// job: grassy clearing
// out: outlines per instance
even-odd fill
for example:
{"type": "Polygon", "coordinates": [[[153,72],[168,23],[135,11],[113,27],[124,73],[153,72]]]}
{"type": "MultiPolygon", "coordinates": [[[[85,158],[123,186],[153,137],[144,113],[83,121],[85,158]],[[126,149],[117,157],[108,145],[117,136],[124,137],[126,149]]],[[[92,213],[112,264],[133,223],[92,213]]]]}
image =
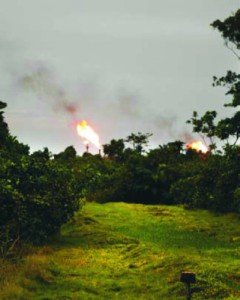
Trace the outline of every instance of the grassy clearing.
{"type": "Polygon", "coordinates": [[[50,242],[48,246],[33,250],[19,263],[2,262],[0,272],[0,299],[43,299],[148,299],[185,299],[185,286],[179,282],[180,273],[185,270],[196,272],[197,282],[193,287],[193,299],[240,299],[240,217],[232,214],[221,216],[217,216],[205,211],[188,211],[180,207],[150,206],[120,203],[113,203],[103,204],[89,203],[84,208],[82,212],[76,215],[74,220],[62,228],[61,234],[50,242]]]}

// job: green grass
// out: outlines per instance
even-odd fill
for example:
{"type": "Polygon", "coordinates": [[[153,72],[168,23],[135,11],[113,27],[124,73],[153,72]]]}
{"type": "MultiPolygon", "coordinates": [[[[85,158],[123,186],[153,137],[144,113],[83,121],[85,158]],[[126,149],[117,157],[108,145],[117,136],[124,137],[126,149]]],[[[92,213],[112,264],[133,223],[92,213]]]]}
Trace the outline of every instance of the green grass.
{"type": "Polygon", "coordinates": [[[205,211],[192,211],[186,210],[181,207],[155,206],[149,206],[121,203],[112,203],[104,204],[88,203],[81,212],[76,215],[73,221],[63,227],[60,234],[49,242],[47,246],[32,249],[18,265],[7,261],[2,262],[0,270],[0,299],[26,300],[31,299],[45,300],[50,299],[125,299],[186,299],[186,288],[179,280],[182,271],[192,271],[196,273],[197,282],[192,287],[193,299],[240,299],[240,217],[234,214],[222,215],[215,215],[205,211]]]}

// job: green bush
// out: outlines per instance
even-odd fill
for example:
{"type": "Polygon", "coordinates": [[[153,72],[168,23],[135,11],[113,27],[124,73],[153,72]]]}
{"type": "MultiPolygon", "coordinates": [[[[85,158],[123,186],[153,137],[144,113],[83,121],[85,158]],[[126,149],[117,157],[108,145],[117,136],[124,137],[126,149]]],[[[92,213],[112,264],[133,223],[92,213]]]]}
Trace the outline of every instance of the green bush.
{"type": "MultiPolygon", "coordinates": [[[[49,236],[57,232],[61,225],[71,218],[80,205],[81,187],[78,182],[73,169],[67,164],[60,160],[55,160],[51,159],[49,151],[45,149],[29,155],[29,147],[20,143],[10,135],[7,125],[4,121],[2,112],[0,114],[0,142],[2,146],[0,152],[0,255],[5,256],[10,252],[21,245],[22,241],[37,243],[41,243],[49,236]]],[[[69,151],[73,160],[74,156],[73,151],[69,151]]]]}

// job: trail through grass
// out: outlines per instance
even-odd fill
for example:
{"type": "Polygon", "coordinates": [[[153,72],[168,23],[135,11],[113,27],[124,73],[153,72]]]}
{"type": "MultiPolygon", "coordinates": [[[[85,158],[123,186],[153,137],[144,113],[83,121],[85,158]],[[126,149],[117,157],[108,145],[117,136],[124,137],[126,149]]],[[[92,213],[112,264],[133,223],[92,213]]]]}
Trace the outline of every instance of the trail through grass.
{"type": "Polygon", "coordinates": [[[196,273],[197,283],[192,285],[193,299],[240,299],[240,218],[232,214],[221,216],[217,216],[205,211],[189,211],[179,207],[157,206],[149,206],[121,203],[112,203],[104,204],[88,203],[81,212],[76,215],[73,221],[63,227],[60,235],[52,240],[47,246],[35,249],[29,254],[18,265],[3,261],[0,276],[0,299],[40,299],[44,300],[51,299],[147,299],[186,299],[186,287],[179,281],[181,272],[188,270],[196,273]]]}

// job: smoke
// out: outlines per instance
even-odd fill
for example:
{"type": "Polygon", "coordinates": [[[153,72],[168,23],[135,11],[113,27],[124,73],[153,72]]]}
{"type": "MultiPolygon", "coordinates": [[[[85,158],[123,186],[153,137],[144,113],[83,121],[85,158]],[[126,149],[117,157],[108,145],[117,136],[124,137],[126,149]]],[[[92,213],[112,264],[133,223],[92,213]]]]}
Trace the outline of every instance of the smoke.
{"type": "Polygon", "coordinates": [[[72,115],[75,115],[77,110],[77,108],[76,104],[70,103],[64,103],[62,104],[66,111],[72,115]]]}
{"type": "Polygon", "coordinates": [[[193,135],[189,132],[188,133],[185,129],[185,131],[183,131],[179,133],[179,139],[186,143],[188,143],[194,140],[194,139],[193,135]]]}
{"type": "Polygon", "coordinates": [[[158,107],[154,110],[148,103],[147,99],[144,98],[141,93],[134,89],[122,88],[115,89],[110,95],[106,95],[106,91],[96,90],[96,86],[86,81],[78,83],[77,90],[68,92],[69,85],[61,83],[53,70],[43,64],[36,64],[23,75],[18,76],[17,81],[19,87],[23,90],[29,92],[34,93],[40,101],[49,105],[54,112],[63,112],[70,116],[76,121],[81,107],[81,115],[83,119],[89,119],[99,129],[103,136],[103,139],[108,139],[117,135],[127,135],[133,132],[153,133],[153,139],[159,144],[170,139],[188,142],[193,139],[191,133],[181,125],[176,115],[165,111],[157,113],[162,108],[158,107]]]}
{"type": "Polygon", "coordinates": [[[116,111],[118,113],[125,118],[132,120],[132,121],[137,119],[141,117],[143,113],[142,109],[143,105],[141,97],[136,91],[129,91],[126,89],[121,88],[117,93],[116,100],[114,108],[116,111]]]}
{"type": "MultiPolygon", "coordinates": [[[[191,132],[191,128],[188,128],[184,123],[177,115],[173,115],[172,113],[168,113],[166,112],[153,117],[153,121],[154,129],[153,127],[154,135],[155,137],[155,135],[159,137],[160,141],[157,143],[161,144],[169,141],[169,139],[174,141],[179,140],[185,143],[189,143],[190,141],[194,140],[194,138],[191,132]]],[[[155,141],[156,143],[156,138],[155,141]]]]}
{"type": "Polygon", "coordinates": [[[60,86],[62,85],[58,83],[54,74],[50,69],[43,65],[39,65],[31,70],[27,74],[20,76],[17,81],[19,86],[25,91],[32,92],[37,95],[38,99],[41,101],[50,103],[53,110],[56,111],[63,111],[70,115],[74,116],[79,108],[79,104],[69,99],[71,98],[65,90],[60,86]]]}
{"type": "Polygon", "coordinates": [[[176,120],[177,120],[176,116],[175,116],[168,114],[162,115],[164,114],[158,114],[157,116],[153,116],[153,123],[155,127],[155,129],[165,135],[167,135],[173,137],[174,137],[176,130],[176,120]]]}

